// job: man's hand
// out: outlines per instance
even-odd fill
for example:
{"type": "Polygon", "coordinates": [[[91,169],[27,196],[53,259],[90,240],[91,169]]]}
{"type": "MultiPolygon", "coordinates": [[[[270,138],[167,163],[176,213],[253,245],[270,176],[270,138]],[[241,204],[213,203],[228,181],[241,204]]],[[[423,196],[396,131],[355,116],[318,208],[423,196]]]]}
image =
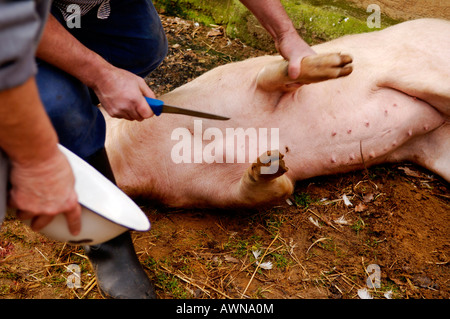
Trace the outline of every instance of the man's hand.
{"type": "Polygon", "coordinates": [[[141,121],[152,116],[153,113],[145,100],[144,96],[155,98],[155,95],[142,78],[127,71],[113,66],[95,52],[87,48],[72,35],[51,15],[50,15],[45,27],[44,32],[37,50],[37,57],[51,64],[73,76],[89,87],[93,89],[102,105],[110,116],[132,120],[136,120],[141,121]],[[56,46],[58,50],[54,49],[56,46]]]}
{"type": "Polygon", "coordinates": [[[64,154],[59,151],[57,136],[40,100],[34,76],[23,84],[11,89],[0,92],[0,146],[10,159],[11,165],[10,178],[9,182],[12,186],[9,201],[10,205],[19,210],[19,217],[23,219],[33,218],[32,226],[33,230],[40,230],[52,220],[55,215],[61,213],[65,214],[71,233],[75,235],[81,230],[81,210],[74,187],[74,177],[70,166],[64,154]]]}
{"type": "Polygon", "coordinates": [[[96,82],[93,88],[101,104],[110,116],[124,119],[141,121],[150,117],[154,114],[143,96],[155,98],[155,95],[142,78],[122,69],[110,66],[100,79],[96,82]]]}
{"type": "Polygon", "coordinates": [[[63,213],[67,220],[69,230],[73,235],[77,235],[81,229],[81,208],[77,200],[77,195],[74,190],[74,184],[75,182],[70,165],[64,155],[59,150],[54,155],[44,162],[40,162],[34,165],[24,165],[13,161],[11,164],[10,179],[12,186],[9,199],[9,206],[17,209],[17,217],[22,220],[26,220],[31,219],[31,228],[35,231],[39,231],[52,221],[57,214],[63,213]]]}
{"type": "Polygon", "coordinates": [[[315,54],[315,53],[310,47],[299,35],[280,1],[281,0],[240,0],[255,16],[261,24],[269,33],[275,41],[275,45],[279,53],[289,62],[288,71],[289,78],[293,80],[297,78],[300,74],[301,61],[304,57],[315,54]]]}
{"type": "Polygon", "coordinates": [[[291,29],[291,30],[281,35],[275,40],[275,44],[278,51],[289,63],[288,70],[288,74],[289,78],[294,79],[298,78],[300,74],[300,68],[302,59],[307,56],[316,54],[314,50],[299,36],[295,29],[291,29]]]}

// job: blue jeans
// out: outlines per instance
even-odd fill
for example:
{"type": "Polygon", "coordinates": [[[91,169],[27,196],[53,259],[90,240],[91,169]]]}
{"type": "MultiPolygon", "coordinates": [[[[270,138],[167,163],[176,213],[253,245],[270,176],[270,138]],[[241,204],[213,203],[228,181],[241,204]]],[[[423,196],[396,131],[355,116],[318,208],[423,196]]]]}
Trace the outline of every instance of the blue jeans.
{"type": "MultiPolygon", "coordinates": [[[[87,47],[97,53],[114,66],[127,70],[141,77],[145,77],[160,64],[167,54],[167,40],[158,15],[150,0],[111,0],[111,14],[107,19],[101,20],[96,17],[97,8],[93,8],[89,13],[80,18],[81,28],[68,29],[58,8],[52,8],[52,13],[68,31],[87,47]]],[[[94,93],[85,85],[75,78],[61,70],[37,58],[38,71],[36,79],[41,99],[59,137],[60,143],[82,158],[86,158],[104,147],[106,129],[104,119],[97,106],[98,100],[94,93]]]]}

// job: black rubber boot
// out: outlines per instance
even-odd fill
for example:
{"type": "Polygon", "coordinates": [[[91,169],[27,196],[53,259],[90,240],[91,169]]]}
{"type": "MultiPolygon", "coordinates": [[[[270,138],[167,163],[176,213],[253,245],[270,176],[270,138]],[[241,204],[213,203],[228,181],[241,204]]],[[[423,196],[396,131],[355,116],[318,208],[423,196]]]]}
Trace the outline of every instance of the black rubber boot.
{"type": "Polygon", "coordinates": [[[130,233],[126,232],[105,243],[98,245],[84,247],[95,272],[98,286],[102,295],[106,298],[119,299],[155,299],[156,297],[153,284],[149,280],[136,255],[130,233]]]}
{"type": "MultiPolygon", "coordinates": [[[[97,284],[102,294],[105,298],[120,299],[156,299],[154,287],[147,276],[139,261],[135,251],[130,232],[126,232],[107,242],[98,245],[90,246],[83,246],[95,272],[97,280],[97,284]]],[[[115,184],[114,176],[105,149],[101,149],[86,160],[92,166],[115,184]]]]}

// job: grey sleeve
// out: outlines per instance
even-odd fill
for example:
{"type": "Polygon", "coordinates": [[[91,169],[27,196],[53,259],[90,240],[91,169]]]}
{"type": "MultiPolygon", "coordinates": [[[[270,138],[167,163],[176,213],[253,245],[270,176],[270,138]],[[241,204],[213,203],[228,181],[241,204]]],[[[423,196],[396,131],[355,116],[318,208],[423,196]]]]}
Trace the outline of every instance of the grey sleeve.
{"type": "Polygon", "coordinates": [[[35,63],[35,52],[45,19],[43,15],[45,10],[42,10],[42,1],[4,1],[0,0],[0,90],[8,89],[22,84],[29,78],[37,73],[37,69],[35,63]]]}

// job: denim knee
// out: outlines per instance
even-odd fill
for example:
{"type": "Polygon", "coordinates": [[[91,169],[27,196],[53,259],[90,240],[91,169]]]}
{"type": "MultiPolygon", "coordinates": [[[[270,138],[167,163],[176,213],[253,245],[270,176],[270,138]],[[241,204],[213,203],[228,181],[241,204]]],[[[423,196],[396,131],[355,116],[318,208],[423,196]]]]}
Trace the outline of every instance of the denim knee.
{"type": "Polygon", "coordinates": [[[166,36],[164,32],[157,34],[151,39],[141,39],[139,46],[142,57],[139,59],[141,63],[135,66],[135,69],[130,71],[142,77],[146,76],[159,66],[165,58],[168,52],[168,46],[166,36]]]}
{"type": "Polygon", "coordinates": [[[59,10],[53,7],[52,13],[70,33],[89,49],[97,53],[114,66],[127,70],[143,78],[156,68],[163,60],[167,54],[168,50],[167,38],[158,14],[150,0],[111,0],[111,15],[106,19],[97,19],[95,8],[81,18],[81,28],[68,29],[59,10]]]}
{"type": "Polygon", "coordinates": [[[98,107],[92,103],[90,94],[88,88],[80,82],[66,73],[44,62],[38,62],[38,71],[36,79],[41,99],[55,129],[58,135],[60,143],[82,158],[88,157],[104,146],[106,127],[104,119],[98,107]]]}

